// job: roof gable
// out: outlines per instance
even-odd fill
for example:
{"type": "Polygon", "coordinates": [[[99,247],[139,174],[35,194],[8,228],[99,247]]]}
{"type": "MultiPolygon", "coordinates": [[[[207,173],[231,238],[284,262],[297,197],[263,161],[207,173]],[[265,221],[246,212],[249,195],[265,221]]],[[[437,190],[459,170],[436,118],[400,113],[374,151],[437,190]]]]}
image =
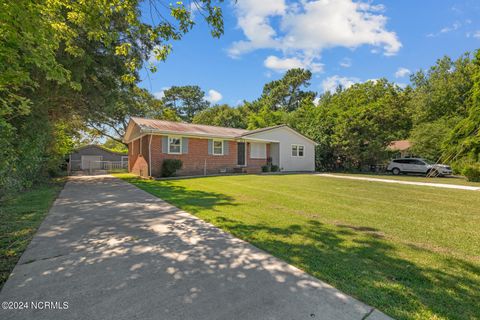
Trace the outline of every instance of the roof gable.
{"type": "Polygon", "coordinates": [[[319,145],[315,141],[298,132],[287,125],[283,124],[284,125],[279,125],[271,127],[263,128],[251,131],[250,132],[243,135],[243,137],[251,137],[268,131],[272,131],[280,129],[284,129],[316,145],[319,145]]]}

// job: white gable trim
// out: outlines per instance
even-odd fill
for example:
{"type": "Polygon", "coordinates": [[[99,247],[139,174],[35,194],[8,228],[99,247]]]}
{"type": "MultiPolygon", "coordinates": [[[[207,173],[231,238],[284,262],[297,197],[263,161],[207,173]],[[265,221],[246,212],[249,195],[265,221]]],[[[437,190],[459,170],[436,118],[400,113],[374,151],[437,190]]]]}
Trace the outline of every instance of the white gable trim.
{"type": "Polygon", "coordinates": [[[318,145],[318,143],[317,143],[311,139],[301,134],[295,130],[286,125],[282,125],[284,126],[279,126],[265,129],[255,133],[248,133],[243,136],[244,137],[247,139],[258,134],[264,133],[270,131],[272,131],[284,128],[298,136],[314,144],[314,145],[318,145]]]}

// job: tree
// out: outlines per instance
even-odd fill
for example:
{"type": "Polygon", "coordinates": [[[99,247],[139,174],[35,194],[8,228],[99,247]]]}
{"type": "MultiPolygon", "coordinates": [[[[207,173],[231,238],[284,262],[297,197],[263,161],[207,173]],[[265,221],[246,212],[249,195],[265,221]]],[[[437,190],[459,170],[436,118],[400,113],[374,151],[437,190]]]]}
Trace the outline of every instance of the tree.
{"type": "Polygon", "coordinates": [[[287,120],[288,114],[285,110],[271,110],[267,105],[263,105],[258,112],[254,113],[250,113],[248,116],[248,129],[252,130],[255,129],[268,127],[283,124],[285,124],[287,120]]]}
{"type": "Polygon", "coordinates": [[[129,91],[123,91],[121,95],[124,98],[117,98],[113,100],[111,104],[106,104],[104,109],[99,110],[95,108],[92,109],[86,123],[93,131],[97,135],[101,135],[122,143],[122,138],[127,128],[130,117],[134,116],[173,121],[179,121],[180,119],[176,112],[170,108],[166,107],[162,101],[155,98],[146,89],[141,89],[135,86],[129,91]]]}
{"type": "Polygon", "coordinates": [[[302,100],[307,98],[313,101],[316,95],[313,91],[303,91],[302,88],[309,86],[312,73],[308,70],[297,68],[288,70],[282,78],[268,83],[264,86],[262,94],[260,98],[260,104],[269,106],[273,111],[282,110],[289,112],[293,111],[298,108],[302,100]]]}
{"type": "Polygon", "coordinates": [[[432,122],[425,122],[417,125],[411,130],[409,139],[412,143],[411,152],[424,158],[435,162],[440,161],[444,152],[445,144],[453,128],[458,121],[458,118],[441,118],[432,122]]]}
{"type": "Polygon", "coordinates": [[[334,94],[326,93],[320,97],[318,106],[304,102],[290,117],[289,122],[292,127],[297,128],[303,133],[311,137],[318,143],[317,150],[317,169],[334,169],[337,159],[341,159],[344,167],[351,168],[359,168],[364,165],[371,164],[378,164],[387,158],[386,146],[393,140],[401,139],[406,137],[411,127],[410,114],[406,113],[407,107],[408,95],[397,86],[384,79],[369,81],[354,85],[347,89],[337,90],[334,94]]]}
{"type": "Polygon", "coordinates": [[[246,128],[247,126],[245,115],[242,111],[242,108],[233,108],[225,104],[221,105],[216,105],[212,107],[206,109],[195,115],[193,119],[193,123],[209,125],[237,128],[246,128]]]}
{"type": "MultiPolygon", "coordinates": [[[[20,0],[3,2],[0,14],[0,80],[0,141],[2,145],[0,165],[0,190],[17,190],[28,186],[46,172],[52,172],[63,160],[61,155],[76,130],[85,129],[85,122],[100,125],[99,119],[105,119],[116,125],[122,122],[120,115],[125,115],[130,107],[122,105],[123,101],[137,98],[138,71],[152,55],[159,60],[166,59],[171,50],[172,41],[180,40],[195,24],[191,16],[192,6],[178,2],[169,5],[160,1],[148,1],[150,19],[143,18],[139,0],[88,1],[46,0],[33,1],[20,0]]],[[[219,37],[223,32],[222,10],[215,5],[221,1],[199,0],[192,2],[195,8],[207,22],[214,37],[219,37]]],[[[150,70],[155,71],[155,67],[150,64],[150,70]]]]}
{"type": "Polygon", "coordinates": [[[354,85],[335,96],[331,101],[340,109],[339,118],[336,122],[335,130],[332,138],[339,156],[344,157],[348,165],[357,168],[367,164],[377,164],[385,159],[387,146],[391,141],[405,138],[411,128],[411,121],[410,116],[406,111],[407,99],[399,87],[389,82],[385,78],[375,81],[368,81],[364,83],[354,85]]]}
{"type": "Polygon", "coordinates": [[[209,107],[209,102],[205,100],[205,92],[201,90],[200,86],[192,85],[188,86],[174,86],[164,91],[164,96],[162,99],[162,101],[166,107],[176,110],[178,115],[184,120],[188,122],[191,122],[196,114],[209,107]]]}
{"type": "Polygon", "coordinates": [[[466,53],[455,61],[446,56],[439,60],[426,72],[420,70],[411,77],[413,87],[412,98],[409,103],[414,123],[415,124],[432,121],[445,117],[460,117],[459,119],[466,117],[467,113],[467,100],[473,84],[473,75],[475,68],[471,61],[469,53],[466,53]]]}
{"type": "Polygon", "coordinates": [[[461,166],[467,163],[476,162],[480,162],[480,50],[477,49],[473,63],[475,72],[472,77],[473,81],[472,87],[469,93],[468,104],[468,116],[459,122],[458,123],[451,132],[448,140],[445,146],[445,150],[443,158],[460,164],[461,166]]]}
{"type": "Polygon", "coordinates": [[[116,140],[109,138],[102,144],[102,146],[114,152],[122,153],[126,153],[128,152],[128,148],[122,143],[121,143],[116,140]]]}

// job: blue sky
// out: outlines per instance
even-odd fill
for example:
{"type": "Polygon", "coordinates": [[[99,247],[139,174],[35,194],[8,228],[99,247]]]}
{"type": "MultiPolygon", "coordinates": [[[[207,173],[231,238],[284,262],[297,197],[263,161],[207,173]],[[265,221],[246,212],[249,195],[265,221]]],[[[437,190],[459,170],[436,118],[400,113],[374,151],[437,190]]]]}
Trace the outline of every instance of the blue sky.
{"type": "Polygon", "coordinates": [[[236,105],[243,100],[251,101],[260,96],[264,83],[280,78],[287,68],[301,66],[314,71],[310,89],[320,93],[334,88],[340,83],[347,87],[353,83],[384,77],[401,85],[409,84],[409,74],[421,68],[425,69],[434,64],[435,60],[445,55],[455,58],[466,51],[473,51],[480,47],[480,0],[453,1],[445,0],[360,1],[342,0],[295,1],[281,0],[238,0],[237,5],[227,0],[223,6],[225,23],[225,34],[219,39],[212,39],[208,27],[196,15],[197,27],[180,41],[173,43],[173,50],[167,61],[156,63],[158,70],[155,74],[141,72],[142,86],[159,97],[164,89],[174,85],[199,85],[207,94],[212,102],[236,105]]]}

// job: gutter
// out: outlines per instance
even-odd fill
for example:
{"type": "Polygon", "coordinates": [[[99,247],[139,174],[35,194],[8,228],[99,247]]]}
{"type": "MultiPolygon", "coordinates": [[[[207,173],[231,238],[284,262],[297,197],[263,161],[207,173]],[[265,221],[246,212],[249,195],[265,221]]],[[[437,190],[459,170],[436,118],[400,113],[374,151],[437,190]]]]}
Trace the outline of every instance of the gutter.
{"type": "Polygon", "coordinates": [[[153,135],[150,135],[149,144],[149,163],[148,161],[149,169],[148,167],[149,171],[149,177],[153,176],[151,174],[151,165],[152,167],[151,160],[151,144],[153,135]]]}

